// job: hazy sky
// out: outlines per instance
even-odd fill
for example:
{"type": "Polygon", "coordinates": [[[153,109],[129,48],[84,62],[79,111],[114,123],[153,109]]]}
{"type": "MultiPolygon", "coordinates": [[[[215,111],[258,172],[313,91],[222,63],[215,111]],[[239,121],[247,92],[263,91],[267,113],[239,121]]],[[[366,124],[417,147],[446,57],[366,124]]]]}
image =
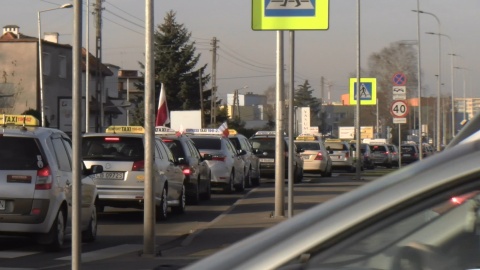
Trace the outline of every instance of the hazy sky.
{"type": "MultiPolygon", "coordinates": [[[[275,86],[276,44],[276,31],[251,31],[251,0],[156,0],[154,4],[155,26],[162,24],[166,13],[171,10],[176,12],[177,22],[183,24],[191,33],[201,57],[201,64],[207,64],[210,74],[212,65],[211,41],[215,36],[218,40],[217,83],[221,99],[236,89],[249,86],[240,93],[251,92],[261,94],[270,86],[275,86]]],[[[329,29],[325,31],[296,31],[295,85],[302,84],[306,78],[319,95],[321,75],[331,86],[331,96],[333,101],[339,100],[340,95],[348,92],[349,74],[356,71],[357,0],[330,0],[329,29]]],[[[466,72],[467,96],[480,97],[476,82],[480,69],[479,47],[480,43],[480,0],[420,0],[420,9],[436,15],[440,21],[442,34],[450,36],[441,38],[442,58],[442,92],[451,95],[451,65],[449,53],[453,52],[460,56],[455,58],[455,65],[470,69],[466,72]]],[[[124,69],[139,69],[138,61],[144,62],[145,0],[104,0],[103,5],[103,62],[117,65],[124,69]]],[[[417,14],[411,11],[417,8],[417,0],[362,0],[361,5],[361,66],[366,67],[366,60],[371,53],[376,52],[398,40],[417,40],[417,14]]],[[[20,26],[21,34],[37,36],[37,12],[73,2],[68,0],[1,0],[3,7],[0,11],[0,19],[2,26],[14,24],[20,26]]],[[[425,96],[436,95],[437,91],[436,75],[438,71],[438,36],[424,34],[439,31],[438,23],[432,15],[422,14],[421,19],[421,55],[424,91],[425,96]]],[[[42,32],[60,32],[60,43],[72,43],[72,9],[42,12],[42,32]]],[[[455,96],[463,97],[463,70],[455,70],[455,96]]],[[[94,17],[90,14],[90,52],[95,55],[95,30],[94,17]]],[[[289,65],[289,34],[285,31],[285,64],[289,65]]],[[[86,0],[84,0],[84,19],[86,19],[86,0]]],[[[90,0],[90,5],[94,4],[97,0],[90,0]]],[[[285,77],[288,84],[288,70],[285,77]]]]}

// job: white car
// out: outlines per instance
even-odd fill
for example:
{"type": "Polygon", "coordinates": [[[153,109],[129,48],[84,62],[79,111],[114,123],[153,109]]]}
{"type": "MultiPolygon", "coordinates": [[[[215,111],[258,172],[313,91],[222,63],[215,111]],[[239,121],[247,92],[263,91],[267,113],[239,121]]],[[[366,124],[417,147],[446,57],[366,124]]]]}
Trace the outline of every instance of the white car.
{"type": "MultiPolygon", "coordinates": [[[[285,269],[320,270],[342,269],[347,270],[386,269],[390,270],[421,269],[449,270],[454,269],[478,269],[480,264],[480,165],[480,136],[470,137],[461,133],[458,138],[468,138],[464,143],[459,139],[451,143],[455,144],[441,152],[391,173],[349,192],[345,193],[306,211],[273,227],[251,236],[187,267],[184,269],[285,269]]],[[[476,116],[479,121],[472,121],[478,131],[480,119],[476,116]]]]}
{"type": "Polygon", "coordinates": [[[212,160],[207,160],[212,176],[211,182],[212,186],[222,187],[226,193],[230,193],[234,191],[243,191],[246,185],[244,171],[244,162],[241,156],[244,153],[239,153],[231,142],[222,132],[217,129],[187,129],[186,133],[192,140],[202,155],[209,154],[212,156],[212,160]]]}
{"type": "MultiPolygon", "coordinates": [[[[64,247],[65,236],[70,228],[72,213],[72,156],[71,139],[63,132],[56,129],[38,127],[38,120],[32,116],[26,115],[0,115],[0,167],[0,234],[33,236],[40,244],[46,244],[49,250],[58,251],[64,247]]],[[[96,239],[97,231],[97,214],[95,205],[98,201],[97,189],[93,180],[89,175],[102,172],[102,167],[91,162],[91,169],[83,169],[81,185],[81,221],[82,241],[91,242],[96,239]]]]}
{"type": "Polygon", "coordinates": [[[324,177],[328,177],[332,175],[332,161],[329,154],[324,145],[322,139],[316,136],[309,134],[300,134],[294,142],[297,148],[303,150],[300,155],[303,160],[303,171],[307,172],[320,173],[324,177]]]}
{"type": "MultiPolygon", "coordinates": [[[[144,167],[144,129],[140,126],[111,126],[106,129],[106,133],[92,133],[83,135],[82,153],[85,164],[101,164],[104,169],[103,173],[95,175],[95,182],[97,186],[99,195],[98,207],[101,212],[105,206],[123,208],[136,208],[143,209],[145,176],[144,167]]],[[[154,159],[154,171],[156,216],[157,220],[166,220],[169,206],[174,213],[181,213],[185,212],[186,194],[183,171],[177,166],[172,153],[160,138],[155,138],[154,159]]]]}

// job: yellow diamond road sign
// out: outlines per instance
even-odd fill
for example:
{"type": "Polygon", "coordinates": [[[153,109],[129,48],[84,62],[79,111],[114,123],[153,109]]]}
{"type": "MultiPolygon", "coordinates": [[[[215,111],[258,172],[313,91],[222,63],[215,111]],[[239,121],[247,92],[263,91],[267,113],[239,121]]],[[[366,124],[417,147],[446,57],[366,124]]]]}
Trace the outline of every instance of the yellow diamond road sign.
{"type": "Polygon", "coordinates": [[[252,0],[252,30],[327,30],[329,26],[329,0],[252,0]]]}

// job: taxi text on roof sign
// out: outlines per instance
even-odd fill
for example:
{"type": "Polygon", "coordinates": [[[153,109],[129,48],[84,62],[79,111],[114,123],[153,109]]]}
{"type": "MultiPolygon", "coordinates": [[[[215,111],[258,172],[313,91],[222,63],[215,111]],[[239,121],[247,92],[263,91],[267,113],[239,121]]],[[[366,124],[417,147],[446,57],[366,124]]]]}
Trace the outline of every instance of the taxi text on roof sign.
{"type": "Polygon", "coordinates": [[[155,129],[155,134],[161,134],[170,135],[178,133],[173,129],[168,127],[162,126],[156,126],[155,129]]]}
{"type": "Polygon", "coordinates": [[[142,134],[145,132],[143,127],[141,126],[110,126],[106,129],[106,133],[125,134],[142,134]]]}
{"type": "Polygon", "coordinates": [[[2,125],[6,125],[11,124],[9,125],[29,126],[39,126],[39,120],[37,119],[33,116],[29,115],[7,115],[4,114],[0,115],[0,124],[2,125]]]}
{"type": "Polygon", "coordinates": [[[228,129],[229,135],[236,135],[239,133],[234,129],[228,129]]]}
{"type": "Polygon", "coordinates": [[[185,132],[189,134],[202,135],[223,135],[223,132],[217,129],[210,129],[206,128],[208,129],[186,129],[185,132]]]}
{"type": "Polygon", "coordinates": [[[296,140],[311,141],[316,141],[318,140],[318,136],[317,136],[310,134],[299,134],[301,135],[297,136],[296,140]]]}
{"type": "Polygon", "coordinates": [[[327,30],[329,26],[329,0],[302,0],[296,1],[274,0],[252,0],[252,30],[327,30]]]}

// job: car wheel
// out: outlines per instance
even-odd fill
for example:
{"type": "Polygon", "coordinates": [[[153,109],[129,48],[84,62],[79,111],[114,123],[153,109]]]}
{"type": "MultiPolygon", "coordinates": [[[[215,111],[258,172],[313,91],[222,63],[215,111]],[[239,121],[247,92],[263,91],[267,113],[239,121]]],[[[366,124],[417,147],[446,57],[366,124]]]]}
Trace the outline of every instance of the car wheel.
{"type": "Polygon", "coordinates": [[[47,245],[47,249],[50,251],[59,251],[63,248],[65,239],[65,218],[64,214],[62,210],[59,210],[56,217],[55,221],[53,223],[49,233],[48,233],[51,240],[51,242],[47,245]]]}
{"type": "Polygon", "coordinates": [[[234,172],[232,171],[230,175],[229,182],[228,184],[227,182],[225,187],[224,190],[225,193],[233,193],[234,189],[234,172]]]}
{"type": "Polygon", "coordinates": [[[294,183],[298,183],[301,182],[302,178],[297,167],[295,167],[294,174],[294,183]]]}
{"type": "Polygon", "coordinates": [[[91,215],[88,227],[85,231],[82,232],[82,241],[85,242],[90,243],[96,241],[98,220],[97,217],[97,209],[96,205],[93,207],[92,208],[91,215]]]}
{"type": "Polygon", "coordinates": [[[252,169],[251,166],[248,170],[247,174],[245,178],[245,187],[251,187],[252,185],[252,176],[251,178],[252,173],[252,169]]]}
{"type": "Polygon", "coordinates": [[[244,191],[245,189],[246,183],[246,179],[244,179],[246,178],[242,179],[241,183],[236,185],[235,186],[235,191],[240,192],[244,191]]]}
{"type": "Polygon", "coordinates": [[[186,204],[186,192],[185,185],[182,185],[182,189],[180,195],[178,199],[180,205],[172,207],[172,212],[176,214],[181,214],[185,212],[186,204]]]}
{"type": "Polygon", "coordinates": [[[157,221],[162,220],[166,220],[167,218],[168,205],[167,198],[167,190],[164,186],[161,196],[160,205],[157,205],[156,208],[156,214],[155,212],[156,219],[157,221]]]}
{"type": "Polygon", "coordinates": [[[196,184],[190,184],[193,186],[192,190],[194,191],[189,193],[189,196],[187,196],[187,203],[192,205],[196,205],[199,203],[200,199],[200,179],[198,179],[196,184]]]}
{"type": "MultiPolygon", "coordinates": [[[[206,183],[205,191],[206,192],[204,192],[200,195],[202,200],[210,200],[211,198],[211,181],[209,180],[207,184],[206,183]]],[[[210,179],[212,178],[208,178],[210,179]]]]}
{"type": "Polygon", "coordinates": [[[330,166],[328,172],[326,176],[329,177],[333,176],[332,175],[332,171],[333,169],[331,165],[330,166]]]}

